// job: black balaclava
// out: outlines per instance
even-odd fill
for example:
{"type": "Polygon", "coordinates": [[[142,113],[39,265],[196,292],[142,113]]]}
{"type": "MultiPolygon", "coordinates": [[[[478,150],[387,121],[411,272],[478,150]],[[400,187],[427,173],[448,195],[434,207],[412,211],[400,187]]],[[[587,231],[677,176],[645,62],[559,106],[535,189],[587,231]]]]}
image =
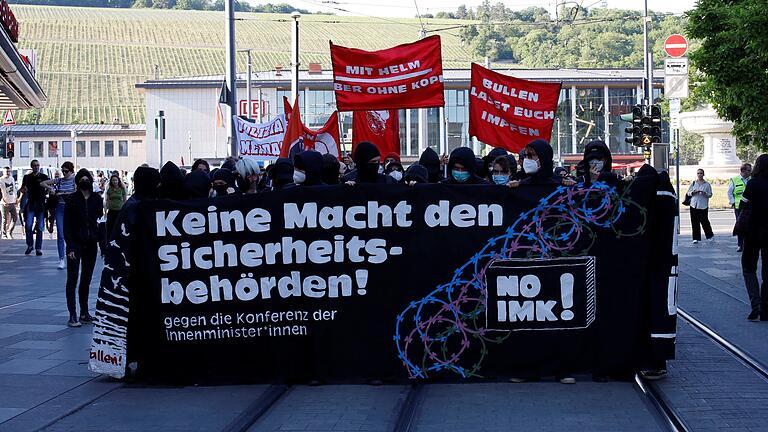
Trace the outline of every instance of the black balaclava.
{"type": "Polygon", "coordinates": [[[476,157],[475,160],[475,167],[476,167],[475,171],[477,175],[478,176],[482,178],[487,178],[489,174],[488,166],[487,165],[485,161],[481,158],[476,157]]]}
{"type": "Polygon", "coordinates": [[[280,189],[293,184],[293,179],[294,169],[292,161],[287,158],[278,158],[273,165],[269,174],[272,180],[272,185],[274,189],[280,189]]]}
{"type": "Polygon", "coordinates": [[[539,159],[539,170],[530,177],[546,180],[547,179],[552,179],[553,175],[553,150],[550,144],[545,140],[541,139],[537,139],[525,146],[532,148],[536,153],[539,159]]]}
{"type": "Polygon", "coordinates": [[[157,169],[149,167],[141,166],[135,170],[133,177],[133,196],[140,200],[145,199],[155,199],[158,195],[158,185],[160,184],[161,178],[160,174],[157,169]]]}
{"type": "Polygon", "coordinates": [[[196,170],[189,173],[184,180],[184,190],[185,194],[188,199],[203,198],[209,197],[211,186],[211,180],[207,172],[196,170]]]}
{"type": "Polygon", "coordinates": [[[162,168],[160,171],[161,182],[160,191],[160,198],[176,200],[184,199],[183,183],[184,177],[181,171],[175,163],[168,161],[162,168]]]}
{"type": "Polygon", "coordinates": [[[83,178],[88,178],[89,180],[88,184],[85,189],[92,193],[92,186],[94,181],[92,175],[87,169],[83,168],[76,173],[74,181],[75,185],[78,189],[82,189],[80,183],[83,178]]]}
{"type": "Polygon", "coordinates": [[[323,183],[330,185],[335,184],[339,184],[340,180],[340,163],[338,159],[334,156],[330,154],[322,154],[322,179],[323,183]]]}
{"type": "Polygon", "coordinates": [[[299,169],[304,171],[306,178],[302,185],[306,186],[319,185],[323,184],[322,179],[322,171],[323,159],[322,154],[316,151],[307,150],[296,154],[294,157],[294,168],[299,169]]]}
{"type": "Polygon", "coordinates": [[[370,160],[381,155],[377,147],[374,144],[364,141],[357,144],[354,153],[353,158],[357,171],[357,175],[356,182],[361,183],[373,183],[377,181],[378,173],[379,163],[369,163],[370,160]]]}
{"type": "Polygon", "coordinates": [[[237,178],[236,174],[231,170],[226,168],[218,169],[212,178],[213,188],[219,197],[222,196],[237,194],[239,191],[236,180],[237,178]],[[218,181],[220,183],[214,183],[218,181]]]}
{"type": "Polygon", "coordinates": [[[442,180],[442,176],[440,168],[440,159],[437,153],[431,148],[427,147],[421,155],[418,163],[426,169],[428,173],[428,183],[437,183],[442,180]]]}

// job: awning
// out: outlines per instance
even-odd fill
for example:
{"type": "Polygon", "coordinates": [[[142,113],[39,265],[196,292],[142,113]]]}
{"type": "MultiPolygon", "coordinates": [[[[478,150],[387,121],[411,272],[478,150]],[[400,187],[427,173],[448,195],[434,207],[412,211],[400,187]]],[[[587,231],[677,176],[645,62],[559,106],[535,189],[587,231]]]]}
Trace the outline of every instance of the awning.
{"type": "Polygon", "coordinates": [[[23,59],[5,28],[0,28],[0,110],[17,109],[43,108],[47,101],[47,96],[23,59]]]}

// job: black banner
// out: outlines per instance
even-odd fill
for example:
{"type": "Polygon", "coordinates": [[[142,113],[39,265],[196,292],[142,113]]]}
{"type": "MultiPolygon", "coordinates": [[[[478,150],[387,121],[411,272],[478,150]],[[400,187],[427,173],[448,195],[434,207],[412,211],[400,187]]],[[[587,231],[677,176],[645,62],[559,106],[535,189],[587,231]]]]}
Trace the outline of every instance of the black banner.
{"type": "Polygon", "coordinates": [[[495,186],[392,185],[309,187],[245,196],[182,202],[157,201],[141,203],[133,230],[128,360],[136,360],[147,373],[243,375],[256,379],[322,379],[476,377],[532,371],[543,373],[592,369],[624,370],[637,364],[641,323],[647,318],[638,298],[647,287],[649,205],[656,193],[656,178],[639,178],[630,184],[567,187],[533,186],[513,190],[495,186]]]}

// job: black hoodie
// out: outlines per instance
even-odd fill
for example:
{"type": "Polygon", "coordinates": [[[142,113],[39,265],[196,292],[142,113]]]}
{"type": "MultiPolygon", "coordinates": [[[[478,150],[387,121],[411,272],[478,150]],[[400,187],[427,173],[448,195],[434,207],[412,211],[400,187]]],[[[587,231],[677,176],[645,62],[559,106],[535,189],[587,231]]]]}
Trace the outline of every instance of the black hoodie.
{"type": "Polygon", "coordinates": [[[611,182],[618,180],[618,177],[612,171],[612,156],[609,148],[603,140],[594,140],[585,145],[584,155],[583,159],[577,165],[577,178],[587,184],[591,183],[591,178],[589,174],[589,161],[596,159],[602,159],[604,163],[601,173],[598,177],[598,181],[611,182]]]}
{"type": "Polygon", "coordinates": [[[418,163],[426,169],[428,173],[428,177],[427,179],[429,183],[439,183],[443,178],[440,168],[440,159],[437,153],[431,148],[427,147],[421,155],[418,163]]]}
{"type": "Polygon", "coordinates": [[[293,182],[293,177],[294,169],[292,161],[287,158],[280,158],[275,161],[270,170],[269,174],[272,180],[272,190],[280,190],[293,188],[297,186],[293,182]]]}
{"type": "Polygon", "coordinates": [[[187,175],[184,180],[184,191],[187,199],[208,198],[210,194],[211,186],[211,180],[207,172],[199,170],[194,170],[187,175]]]}
{"type": "MultiPolygon", "coordinates": [[[[502,156],[508,156],[507,151],[501,148],[493,148],[486,156],[482,158],[485,164],[486,170],[488,170],[488,166],[492,164],[497,157],[502,156]]],[[[490,172],[488,172],[486,177],[490,176],[490,172]]]]}
{"type": "Polygon", "coordinates": [[[442,181],[443,184],[460,184],[464,185],[469,184],[489,184],[486,180],[477,176],[476,171],[476,158],[472,150],[467,147],[459,147],[452,151],[448,163],[448,178],[442,181]],[[466,182],[458,183],[453,177],[451,173],[455,164],[460,163],[469,173],[469,177],[466,182]]]}
{"type": "Polygon", "coordinates": [[[168,161],[160,170],[161,183],[159,192],[160,198],[176,200],[181,200],[185,198],[184,194],[183,185],[184,176],[179,168],[175,163],[168,161]]]}
{"type": "Polygon", "coordinates": [[[357,144],[354,151],[353,158],[356,172],[353,180],[357,183],[395,183],[393,178],[378,173],[379,164],[369,163],[370,160],[381,155],[377,147],[374,144],[364,141],[357,144]]]}
{"type": "Polygon", "coordinates": [[[404,173],[403,182],[407,182],[414,181],[417,183],[427,183],[428,175],[427,169],[419,164],[415,163],[410,166],[404,173]]]}
{"type": "Polygon", "coordinates": [[[536,153],[539,159],[539,168],[537,172],[529,175],[521,181],[521,184],[558,184],[562,183],[562,178],[555,177],[553,171],[553,150],[550,144],[546,140],[538,139],[533,141],[526,146],[532,148],[536,153]]]}
{"type": "Polygon", "coordinates": [[[330,154],[322,154],[322,161],[323,162],[322,169],[322,179],[323,183],[330,185],[334,184],[338,184],[340,181],[340,163],[338,159],[334,156],[330,154]]]}
{"type": "MultiPolygon", "coordinates": [[[[63,232],[67,253],[74,252],[79,258],[82,247],[99,244],[103,254],[106,249],[105,232],[99,226],[98,219],[103,216],[103,200],[97,193],[90,193],[87,199],[79,188],[73,193],[68,195],[65,202],[64,217],[64,227],[63,232]]],[[[88,170],[80,169],[74,178],[76,186],[82,178],[87,177],[92,185],[93,178],[88,170]]]]}
{"type": "Polygon", "coordinates": [[[322,154],[316,151],[308,150],[296,154],[294,157],[294,168],[304,171],[306,177],[304,182],[301,185],[307,186],[320,185],[324,184],[322,180],[322,171],[323,159],[322,154]]]}

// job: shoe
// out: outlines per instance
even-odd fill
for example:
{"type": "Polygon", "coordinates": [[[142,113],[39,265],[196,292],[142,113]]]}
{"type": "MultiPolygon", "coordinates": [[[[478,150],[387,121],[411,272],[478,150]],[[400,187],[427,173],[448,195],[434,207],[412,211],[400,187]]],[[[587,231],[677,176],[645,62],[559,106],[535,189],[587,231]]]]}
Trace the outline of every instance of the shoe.
{"type": "Polygon", "coordinates": [[[67,324],[70,327],[80,327],[81,325],[80,321],[79,323],[76,316],[75,315],[71,315],[69,320],[67,324]]]}
{"type": "Polygon", "coordinates": [[[559,382],[562,384],[574,384],[576,383],[576,379],[574,377],[568,375],[564,376],[558,377],[559,382]]]}
{"type": "Polygon", "coordinates": [[[748,316],[747,318],[749,321],[756,322],[759,320],[760,314],[758,311],[752,311],[748,316]]]}
{"type": "Polygon", "coordinates": [[[64,259],[60,259],[57,268],[60,269],[64,269],[65,267],[65,261],[64,259]]]}
{"type": "Polygon", "coordinates": [[[649,370],[641,371],[641,376],[646,379],[651,380],[657,380],[665,378],[667,374],[667,370],[665,369],[652,369],[654,370],[649,370]]]}
{"type": "Polygon", "coordinates": [[[30,255],[33,250],[33,247],[28,247],[25,252],[25,255],[30,255]]]}
{"type": "Polygon", "coordinates": [[[42,251],[38,249],[37,251],[36,249],[36,254],[37,256],[41,256],[43,255],[42,251]]]}
{"type": "Polygon", "coordinates": [[[92,323],[94,319],[91,315],[86,312],[85,314],[81,314],[80,317],[80,322],[82,322],[84,324],[90,324],[92,323]]]}
{"type": "Polygon", "coordinates": [[[713,241],[714,239],[714,235],[712,236],[707,238],[706,240],[709,241],[713,241]]]}
{"type": "Polygon", "coordinates": [[[699,242],[699,240],[694,240],[693,239],[692,244],[698,244],[699,242]]]}

